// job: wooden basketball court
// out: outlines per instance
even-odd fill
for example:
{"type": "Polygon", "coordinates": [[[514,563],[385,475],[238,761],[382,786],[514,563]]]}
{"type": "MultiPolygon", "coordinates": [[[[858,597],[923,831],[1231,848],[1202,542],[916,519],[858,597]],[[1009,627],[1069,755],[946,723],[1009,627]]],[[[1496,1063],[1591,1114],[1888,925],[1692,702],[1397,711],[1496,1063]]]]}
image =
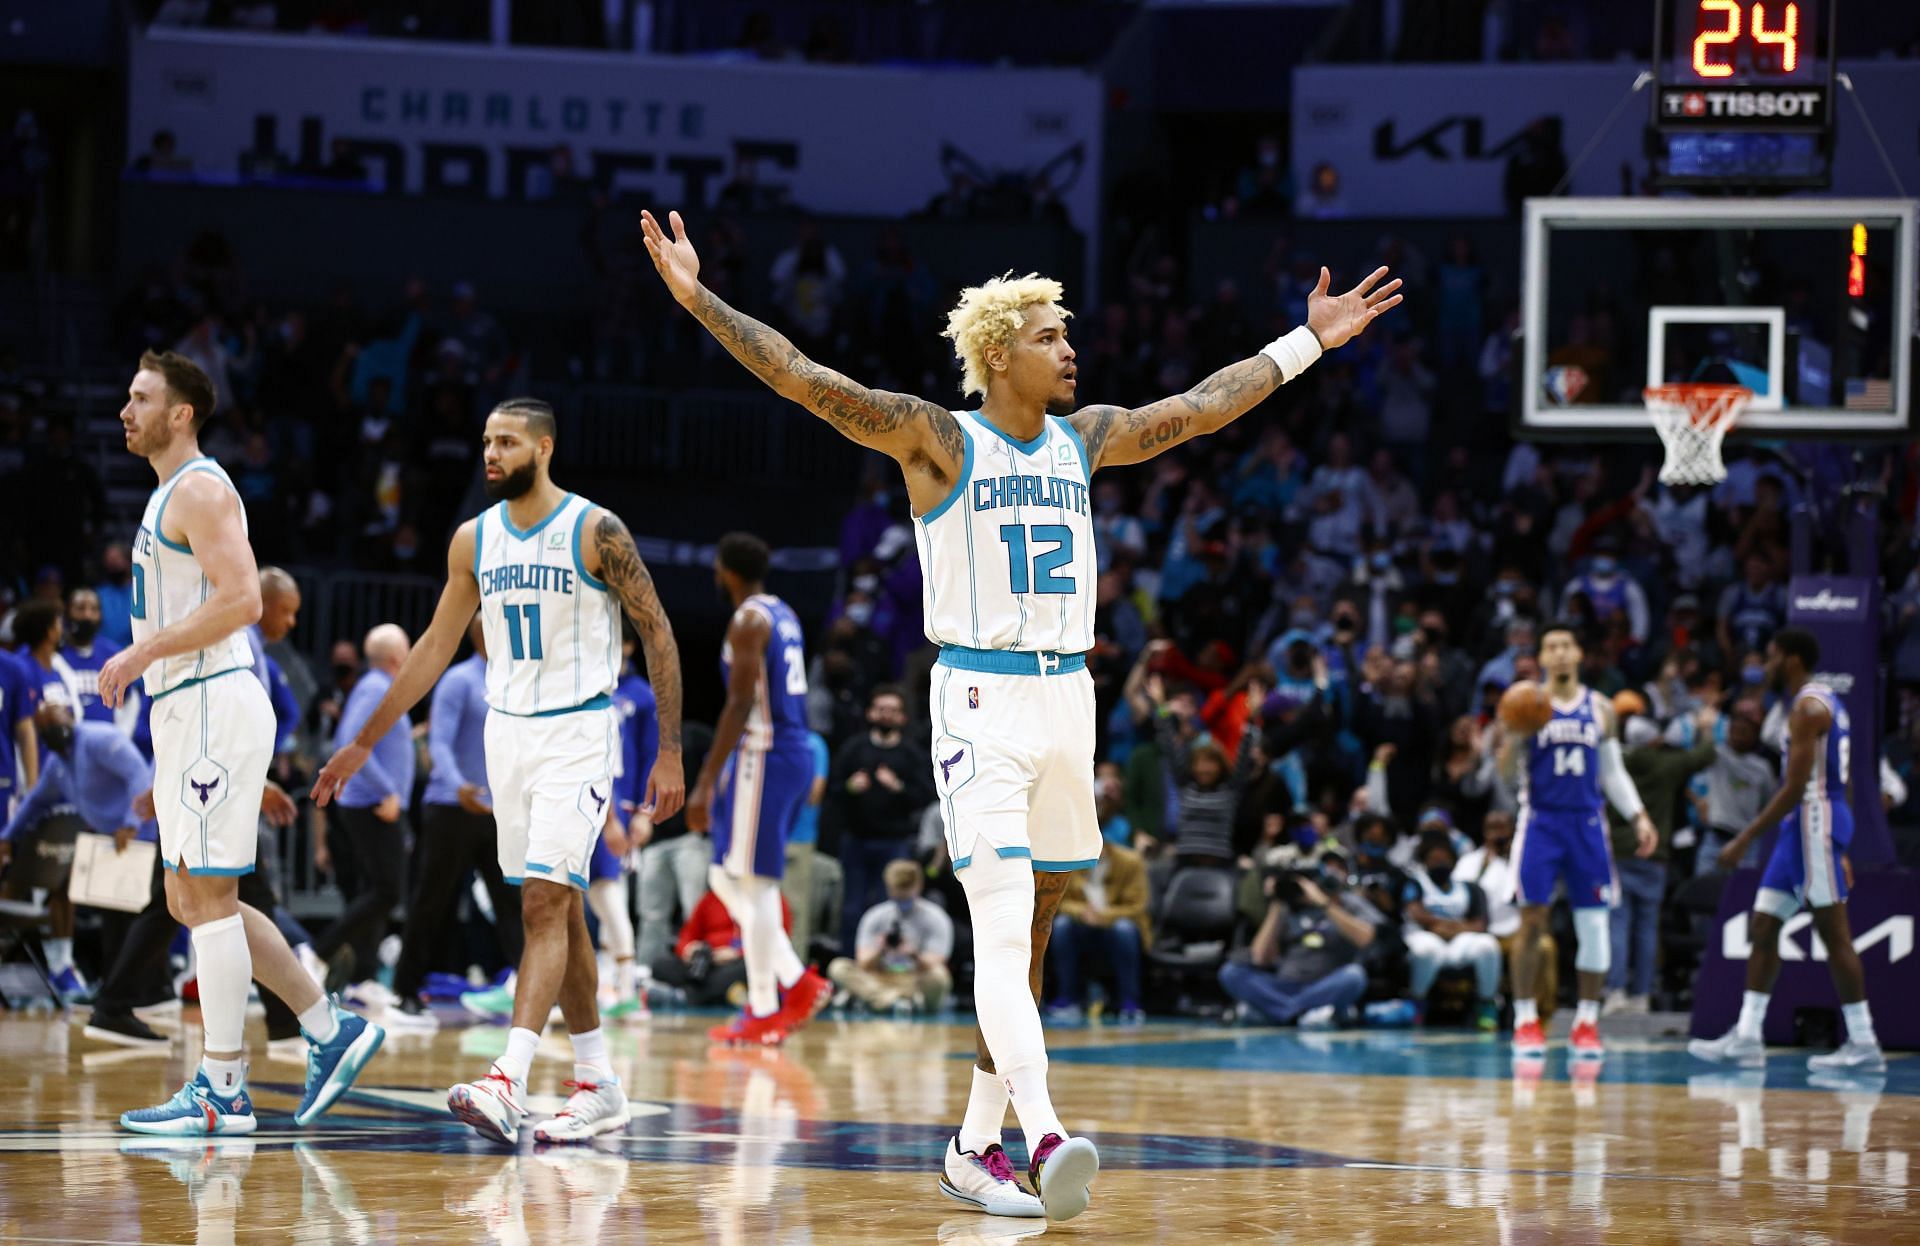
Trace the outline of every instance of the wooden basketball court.
{"type": "MultiPolygon", "coordinates": [[[[935,1186],[941,1152],[965,1104],[970,1026],[823,1018],[781,1051],[712,1050],[704,1036],[712,1016],[666,1015],[613,1035],[614,1061],[635,1103],[629,1132],[589,1148],[494,1149],[445,1113],[445,1087],[480,1072],[504,1047],[505,1029],[456,1021],[432,1036],[391,1036],[352,1096],[311,1130],[291,1126],[303,1068],[263,1059],[264,1034],[251,1026],[259,1132],[248,1139],[171,1141],[120,1133],[116,1114],[171,1095],[199,1053],[192,1011],[183,1038],[163,1054],[97,1046],[61,1016],[0,1016],[0,1053],[12,1092],[0,1115],[0,1241],[28,1243],[405,1242],[708,1243],[977,1242],[1034,1235],[1102,1242],[1900,1242],[1920,1239],[1912,1153],[1920,1147],[1920,1059],[1896,1057],[1887,1076],[1825,1088],[1810,1085],[1803,1053],[1779,1052],[1765,1071],[1715,1072],[1691,1062],[1675,1040],[1618,1040],[1597,1078],[1573,1080],[1559,1048],[1537,1076],[1514,1076],[1504,1040],[1457,1032],[1310,1033],[1172,1025],[1051,1029],[1053,1094],[1069,1124],[1099,1142],[1104,1166],[1089,1213],[1067,1224],[989,1219],[942,1199],[935,1186]]],[[[571,1057],[563,1030],[549,1030],[533,1080],[536,1108],[551,1111],[571,1057]]],[[[1025,1156],[1009,1120],[1010,1152],[1025,1156]]]]}

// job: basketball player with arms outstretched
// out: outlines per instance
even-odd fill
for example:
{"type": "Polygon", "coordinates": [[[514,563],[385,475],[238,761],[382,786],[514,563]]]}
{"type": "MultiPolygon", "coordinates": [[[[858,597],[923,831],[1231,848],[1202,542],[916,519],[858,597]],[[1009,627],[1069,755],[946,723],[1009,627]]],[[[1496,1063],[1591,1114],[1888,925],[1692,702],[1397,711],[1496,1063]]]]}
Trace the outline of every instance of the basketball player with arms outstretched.
{"type": "Polygon", "coordinates": [[[974,918],[980,1058],[963,1128],[947,1151],[941,1189],[954,1199],[987,1212],[1067,1219],[1085,1210],[1099,1158],[1090,1140],[1070,1136],[1049,1101],[1045,1047],[1036,998],[1047,938],[1069,871],[1091,868],[1101,851],[1093,791],[1094,695],[1084,656],[1093,644],[1096,564],[1088,485],[1095,469],[1138,462],[1227,425],[1401,300],[1382,268],[1345,295],[1329,296],[1326,270],[1309,300],[1309,323],[1178,395],[1136,410],[1094,406],[1071,415],[1077,379],[1058,282],[1036,276],[993,280],[963,293],[946,330],[965,369],[965,391],[983,397],[978,410],[956,412],[908,395],[872,390],[806,358],[781,334],[729,307],[698,281],[699,261],[678,212],[670,215],[671,237],[650,213],[642,213],[649,254],[674,297],[756,376],[857,442],[894,457],[905,477],[924,574],[926,633],[942,650],[931,684],[932,758],[952,859],[974,918]],[[1010,1100],[1027,1138],[1031,1192],[1021,1189],[998,1136],[1010,1100]]]}
{"type": "Polygon", "coordinates": [[[1555,623],[1538,636],[1538,654],[1552,717],[1532,735],[1508,734],[1499,753],[1503,773],[1520,787],[1520,808],[1511,856],[1522,920],[1513,965],[1515,1020],[1512,1055],[1519,1062],[1540,1061],[1546,1046],[1534,996],[1540,938],[1545,931],[1556,883],[1564,879],[1577,939],[1578,1005],[1569,1043],[1575,1059],[1598,1060],[1605,1055],[1598,1028],[1599,1007],[1611,953],[1609,911],[1617,890],[1604,807],[1608,802],[1635,827],[1637,855],[1646,857],[1658,846],[1656,830],[1624,765],[1612,703],[1579,682],[1583,651],[1571,626],[1555,623]]]}
{"type": "Polygon", "coordinates": [[[513,1145],[526,1109],[526,1081],[542,1030],[557,999],[570,1031],[576,1066],[571,1095],[558,1115],[534,1128],[539,1142],[575,1142],[626,1127],[631,1113],[609,1061],[597,1003],[597,960],[584,919],[589,863],[612,801],[620,737],[612,696],[622,668],[622,609],[637,627],[658,704],[659,753],[648,782],[645,808],[656,820],[672,816],[682,804],[681,675],[673,633],[630,534],[618,516],[556,486],[550,475],[556,428],[550,405],[523,397],[500,404],[488,417],[482,441],[486,492],[496,504],[460,526],[450,545],[447,581],[431,623],[356,741],[336,752],[315,781],[315,801],[323,806],[368,759],[371,745],[430,690],[447,667],[477,610],[482,619],[487,657],[485,751],[503,876],[521,887],[524,939],[506,1051],[482,1079],[451,1088],[448,1107],[484,1137],[513,1145]]]}
{"type": "Polygon", "coordinates": [[[1808,1059],[1814,1074],[1878,1074],[1887,1068],[1871,1019],[1862,964],[1853,943],[1845,904],[1848,886],[1844,856],[1854,831],[1849,799],[1850,725],[1847,711],[1831,687],[1812,678],[1819,661],[1818,642],[1811,632],[1796,627],[1777,630],[1769,640],[1766,656],[1767,685],[1783,694],[1789,706],[1786,770],[1781,787],[1751,823],[1720,851],[1719,863],[1724,870],[1736,867],[1754,839],[1778,822],[1780,831],[1756,896],[1750,924],[1751,949],[1742,1008],[1735,1028],[1716,1040],[1691,1040],[1689,1050],[1696,1058],[1751,1067],[1765,1066],[1763,1022],[1780,966],[1779,939],[1784,924],[1807,904],[1827,958],[1847,1028],[1847,1039],[1837,1051],[1808,1059]]]}

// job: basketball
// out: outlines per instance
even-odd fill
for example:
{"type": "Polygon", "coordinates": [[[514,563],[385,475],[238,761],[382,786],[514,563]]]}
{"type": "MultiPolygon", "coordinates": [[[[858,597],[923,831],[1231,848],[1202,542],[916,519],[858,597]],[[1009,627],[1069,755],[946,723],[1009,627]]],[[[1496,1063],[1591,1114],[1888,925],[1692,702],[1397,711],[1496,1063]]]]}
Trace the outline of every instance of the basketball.
{"type": "Polygon", "coordinates": [[[1552,718],[1552,706],[1545,688],[1534,681],[1520,680],[1511,685],[1501,697],[1498,708],[1499,719],[1510,731],[1530,735],[1542,730],[1552,718]]]}
{"type": "Polygon", "coordinates": [[[1644,696],[1634,689],[1623,689],[1612,696],[1612,706],[1617,718],[1623,721],[1631,716],[1648,714],[1648,706],[1644,696]]]}

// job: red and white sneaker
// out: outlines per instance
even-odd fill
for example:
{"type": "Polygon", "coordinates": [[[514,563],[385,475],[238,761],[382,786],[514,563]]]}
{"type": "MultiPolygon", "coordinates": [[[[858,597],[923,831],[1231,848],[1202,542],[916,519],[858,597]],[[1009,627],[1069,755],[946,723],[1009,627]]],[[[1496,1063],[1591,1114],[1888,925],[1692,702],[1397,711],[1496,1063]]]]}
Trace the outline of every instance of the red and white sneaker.
{"type": "Polygon", "coordinates": [[[563,1084],[573,1091],[565,1105],[555,1117],[536,1126],[534,1132],[536,1141],[544,1143],[565,1143],[585,1141],[601,1134],[625,1129],[631,1120],[628,1102],[616,1077],[597,1082],[568,1081],[563,1084]]]}
{"type": "Polygon", "coordinates": [[[744,1013],[729,1024],[715,1027],[708,1032],[712,1041],[731,1045],[772,1047],[781,1045],[789,1032],[782,1013],[776,1012],[763,1017],[754,1017],[744,1013]]]}
{"type": "Polygon", "coordinates": [[[1575,1059],[1598,1060],[1604,1058],[1605,1049],[1598,1030],[1597,1024],[1593,1022],[1578,1022],[1573,1026],[1570,1036],[1571,1055],[1575,1059]]]}
{"type": "Polygon", "coordinates": [[[1515,1060],[1536,1059],[1544,1056],[1547,1044],[1543,1028],[1538,1019],[1520,1024],[1515,1027],[1512,1042],[1513,1056],[1515,1060]]]}
{"type": "Polygon", "coordinates": [[[494,1064],[486,1076],[476,1082],[457,1085],[449,1091],[448,1106],[453,1114],[488,1139],[509,1145],[517,1143],[520,1122],[526,1114],[524,1084],[514,1082],[494,1064]]]}
{"type": "Polygon", "coordinates": [[[809,966],[798,981],[786,992],[777,1016],[782,1019],[786,1030],[790,1033],[803,1027],[830,1001],[833,991],[832,984],[809,966]]]}

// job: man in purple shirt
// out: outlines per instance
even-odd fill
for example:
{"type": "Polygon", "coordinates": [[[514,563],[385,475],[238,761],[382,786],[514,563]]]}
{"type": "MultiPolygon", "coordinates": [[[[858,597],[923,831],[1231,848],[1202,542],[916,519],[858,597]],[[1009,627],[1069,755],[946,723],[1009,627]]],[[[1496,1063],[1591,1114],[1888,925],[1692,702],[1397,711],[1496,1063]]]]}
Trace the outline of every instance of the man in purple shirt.
{"type": "MultiPolygon", "coordinates": [[[[414,785],[414,755],[409,721],[403,714],[374,747],[368,763],[341,789],[328,833],[315,854],[323,862],[331,841],[339,850],[334,856],[335,876],[348,900],[346,908],[315,946],[316,953],[329,964],[329,989],[374,979],[378,969],[377,949],[391,911],[400,896],[406,865],[404,816],[414,785]]],[[[412,647],[406,633],[395,624],[381,624],[369,632],[363,645],[368,669],[350,690],[336,733],[336,748],[351,742],[373,714],[412,647]]]]}
{"type": "Polygon", "coordinates": [[[64,643],[57,653],[65,662],[79,700],[78,713],[85,721],[112,724],[116,723],[116,712],[105,705],[98,693],[98,673],[109,659],[119,652],[122,646],[101,634],[102,602],[94,589],[82,587],[73,590],[68,599],[64,643]]]}

